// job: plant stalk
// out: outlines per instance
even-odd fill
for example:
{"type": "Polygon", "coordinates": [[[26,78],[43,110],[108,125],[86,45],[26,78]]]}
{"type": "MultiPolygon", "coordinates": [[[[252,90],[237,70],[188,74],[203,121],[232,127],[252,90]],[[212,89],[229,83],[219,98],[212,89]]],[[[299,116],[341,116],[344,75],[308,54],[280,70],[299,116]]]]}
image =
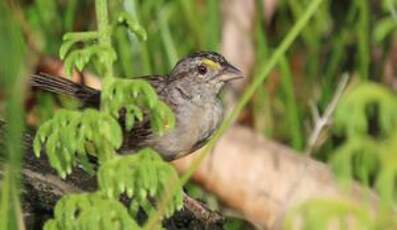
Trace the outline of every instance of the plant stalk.
{"type": "MultiPolygon", "coordinates": [[[[108,7],[107,0],[96,0],[96,14],[98,30],[98,39],[99,43],[103,48],[108,50],[112,50],[111,37],[111,25],[109,24],[109,20],[108,7]]],[[[113,64],[114,60],[110,60],[103,63],[105,67],[104,75],[105,79],[108,78],[113,78],[114,76],[113,64]]]]}

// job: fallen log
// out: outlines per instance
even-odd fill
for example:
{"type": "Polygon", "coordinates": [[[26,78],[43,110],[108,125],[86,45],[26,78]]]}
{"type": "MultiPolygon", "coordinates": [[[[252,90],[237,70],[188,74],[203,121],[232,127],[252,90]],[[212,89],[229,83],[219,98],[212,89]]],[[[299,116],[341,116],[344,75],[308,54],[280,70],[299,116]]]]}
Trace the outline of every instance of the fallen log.
{"type": "MultiPolygon", "coordinates": [[[[205,189],[214,194],[228,207],[232,208],[242,217],[262,229],[279,229],[286,214],[291,208],[312,198],[339,198],[348,199],[360,203],[369,201],[373,207],[377,207],[378,197],[373,193],[355,183],[348,193],[340,187],[328,166],[296,152],[285,146],[266,139],[261,135],[245,127],[239,126],[234,126],[221,138],[213,152],[207,157],[193,176],[193,180],[202,185],[205,189]]],[[[173,162],[175,166],[181,174],[186,171],[199,152],[173,162]]]]}

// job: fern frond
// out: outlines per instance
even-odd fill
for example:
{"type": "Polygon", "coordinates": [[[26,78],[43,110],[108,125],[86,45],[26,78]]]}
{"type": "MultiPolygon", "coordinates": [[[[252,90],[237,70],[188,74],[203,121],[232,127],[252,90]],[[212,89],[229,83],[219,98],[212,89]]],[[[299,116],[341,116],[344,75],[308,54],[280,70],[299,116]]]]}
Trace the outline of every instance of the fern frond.
{"type": "Polygon", "coordinates": [[[173,187],[177,187],[176,192],[173,196],[173,202],[170,202],[167,208],[169,216],[182,207],[183,203],[183,191],[179,181],[178,176],[174,168],[163,160],[157,153],[150,149],[146,148],[133,155],[121,157],[117,157],[104,163],[99,169],[98,174],[98,179],[99,189],[110,198],[116,198],[125,193],[128,197],[132,198],[131,210],[132,212],[137,211],[137,207],[147,207],[151,206],[150,199],[159,200],[169,186],[171,181],[173,187]]]}
{"type": "Polygon", "coordinates": [[[34,140],[34,151],[36,156],[40,156],[43,144],[45,147],[46,153],[49,159],[51,166],[55,168],[59,175],[64,178],[71,173],[73,167],[79,163],[79,158],[86,158],[89,153],[96,155],[100,161],[111,158],[115,152],[122,144],[122,132],[120,127],[116,120],[111,116],[92,109],[88,109],[82,112],[65,110],[63,109],[56,113],[54,117],[46,122],[39,128],[34,140]],[[96,151],[89,151],[90,145],[96,151]]]}
{"type": "Polygon", "coordinates": [[[143,80],[123,79],[104,79],[103,93],[101,95],[101,103],[103,111],[118,119],[120,114],[121,109],[125,109],[126,125],[127,130],[130,130],[135,122],[135,120],[142,121],[144,113],[150,114],[150,123],[153,130],[158,134],[162,134],[167,130],[173,128],[175,124],[175,118],[170,108],[163,102],[159,99],[155,91],[149,83],[143,80]]]}
{"type": "Polygon", "coordinates": [[[339,134],[346,137],[345,141],[336,151],[331,159],[331,164],[337,176],[345,182],[357,177],[367,185],[371,186],[370,178],[372,178],[373,183],[380,195],[381,201],[384,207],[393,207],[397,202],[397,189],[396,185],[397,171],[397,97],[386,88],[375,83],[366,82],[358,85],[342,100],[335,113],[335,131],[339,134]],[[377,119],[372,125],[378,127],[379,132],[378,136],[370,133],[369,126],[371,115],[368,111],[373,108],[377,108],[377,119]]]}
{"type": "Polygon", "coordinates": [[[54,213],[54,218],[46,222],[44,229],[47,230],[64,230],[85,229],[89,230],[106,229],[141,229],[130,215],[127,208],[117,200],[113,199],[109,199],[105,196],[99,193],[95,193],[91,194],[65,195],[56,205],[54,213]]]}

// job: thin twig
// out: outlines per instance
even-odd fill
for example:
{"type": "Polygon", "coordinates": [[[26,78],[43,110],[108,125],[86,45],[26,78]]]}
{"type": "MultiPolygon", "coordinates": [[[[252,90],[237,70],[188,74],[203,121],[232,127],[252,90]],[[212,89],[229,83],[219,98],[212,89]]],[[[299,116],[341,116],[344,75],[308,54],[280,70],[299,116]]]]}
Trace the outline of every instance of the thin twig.
{"type": "Polygon", "coordinates": [[[208,225],[224,222],[224,217],[219,213],[215,211],[210,210],[206,205],[192,198],[186,194],[184,194],[184,208],[185,208],[191,212],[192,212],[195,217],[199,219],[204,223],[208,225]]]}
{"type": "MultiPolygon", "coordinates": [[[[318,143],[321,134],[326,128],[330,126],[332,118],[332,115],[347,85],[349,78],[349,74],[343,74],[341,81],[340,81],[332,99],[321,117],[316,107],[312,105],[312,110],[314,122],[314,127],[313,131],[310,136],[307,146],[304,152],[304,156],[308,158],[310,157],[318,143]]],[[[297,174],[297,180],[291,185],[286,194],[286,197],[283,205],[284,209],[281,213],[285,214],[289,206],[286,204],[290,203],[294,193],[297,188],[300,187],[302,182],[306,175],[304,175],[307,171],[308,162],[306,161],[302,166],[300,173],[297,174]]],[[[280,215],[279,220],[277,221],[281,221],[281,217],[285,215],[280,215]]]]}
{"type": "Polygon", "coordinates": [[[332,116],[338,103],[346,88],[349,78],[349,76],[346,72],[342,77],[342,78],[338,85],[337,89],[330,103],[327,107],[324,113],[320,116],[317,109],[313,104],[312,111],[314,119],[314,128],[309,138],[308,143],[305,149],[304,154],[308,156],[312,154],[314,150],[317,146],[320,138],[321,133],[328,127],[332,124],[332,116]]]}

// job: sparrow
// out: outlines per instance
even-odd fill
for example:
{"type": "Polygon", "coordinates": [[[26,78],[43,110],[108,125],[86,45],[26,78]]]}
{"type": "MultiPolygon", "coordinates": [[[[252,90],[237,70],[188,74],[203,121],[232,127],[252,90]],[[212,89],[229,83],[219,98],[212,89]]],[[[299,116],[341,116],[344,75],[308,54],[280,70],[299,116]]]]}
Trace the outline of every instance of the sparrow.
{"type": "MultiPolygon", "coordinates": [[[[132,79],[144,79],[148,81],[158,94],[159,98],[171,108],[175,117],[175,127],[162,135],[155,134],[151,129],[149,123],[146,118],[141,122],[136,123],[130,131],[124,129],[122,147],[117,151],[121,154],[132,153],[144,147],[150,147],[159,153],[165,160],[170,161],[194,152],[205,145],[220,125],[224,117],[224,108],[220,96],[222,90],[227,83],[233,80],[243,78],[242,72],[231,64],[219,53],[207,51],[194,53],[180,60],[168,75],[155,75],[136,77],[132,79]]],[[[31,85],[35,88],[59,94],[68,95],[81,101],[84,107],[99,108],[101,91],[72,81],[64,78],[52,76],[45,74],[33,74],[30,79],[31,85]]],[[[120,124],[124,126],[124,120],[120,119],[120,124]]]]}

